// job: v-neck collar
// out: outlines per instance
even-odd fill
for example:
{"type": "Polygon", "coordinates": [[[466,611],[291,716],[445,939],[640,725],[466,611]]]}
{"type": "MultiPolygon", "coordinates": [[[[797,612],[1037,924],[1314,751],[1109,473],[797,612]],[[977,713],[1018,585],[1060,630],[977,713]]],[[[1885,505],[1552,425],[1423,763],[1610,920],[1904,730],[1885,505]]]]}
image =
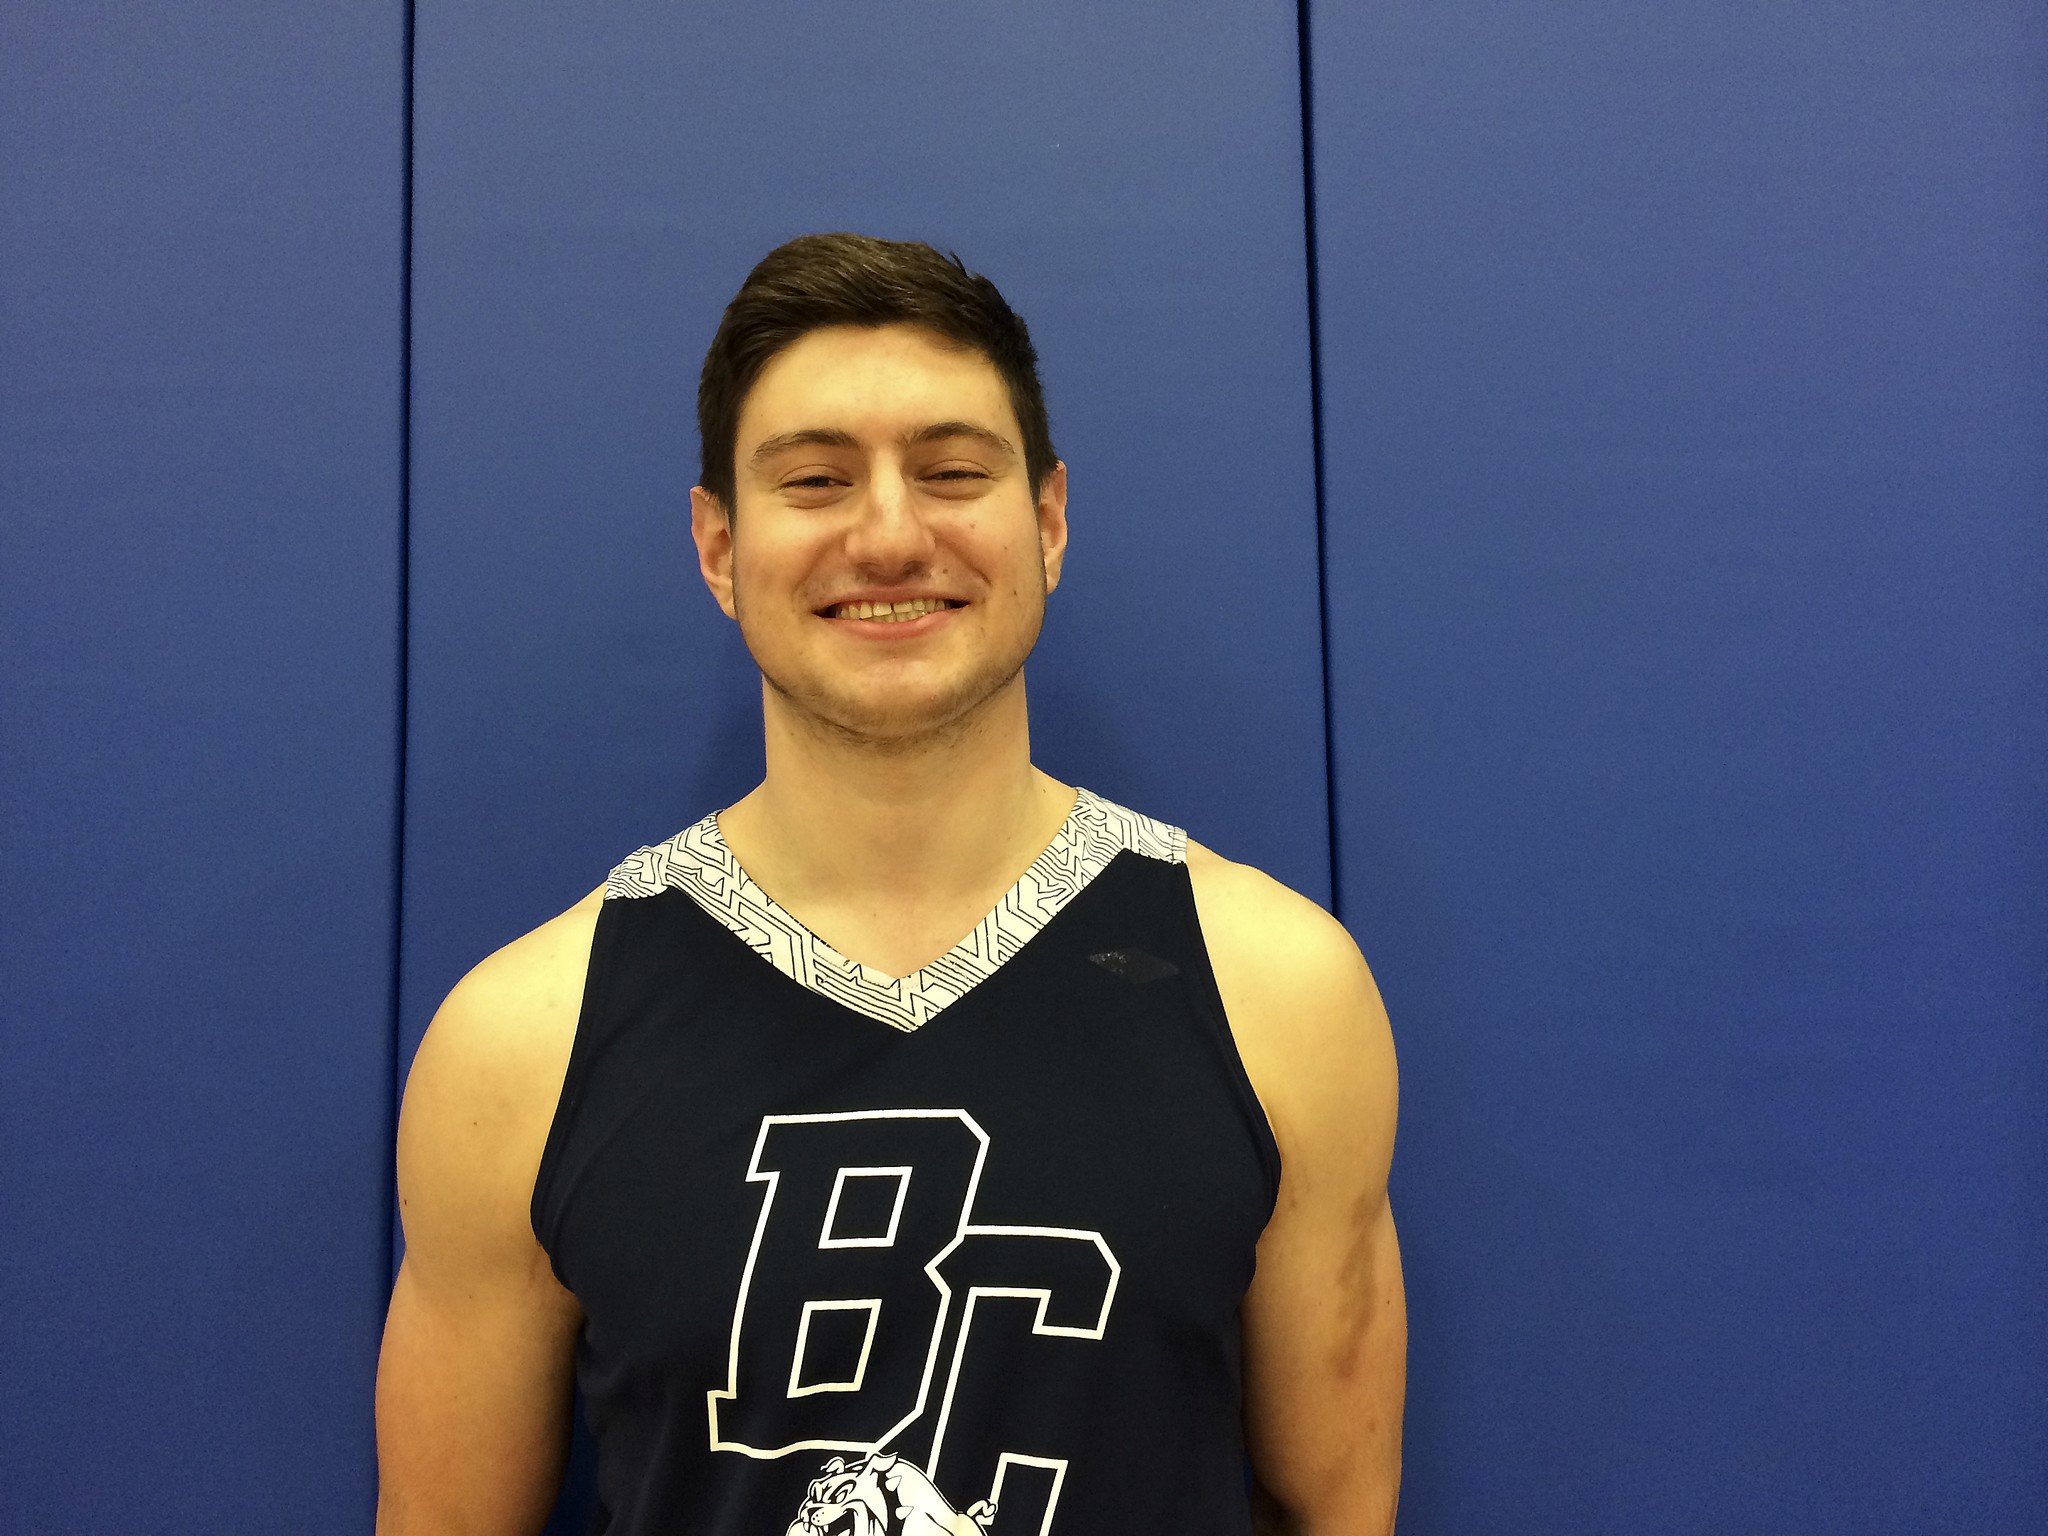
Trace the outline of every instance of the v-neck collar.
{"type": "Polygon", "coordinates": [[[1124,850],[1171,863],[1185,862],[1185,832],[1143,816],[1081,789],[1070,813],[1053,839],[975,928],[948,952],[900,979],[845,957],[778,904],[755,883],[724,842],[714,813],[663,843],[639,849],[611,871],[606,899],[631,899],[678,888],[795,983],[899,1031],[914,1031],[995,973],[1124,850]]]}

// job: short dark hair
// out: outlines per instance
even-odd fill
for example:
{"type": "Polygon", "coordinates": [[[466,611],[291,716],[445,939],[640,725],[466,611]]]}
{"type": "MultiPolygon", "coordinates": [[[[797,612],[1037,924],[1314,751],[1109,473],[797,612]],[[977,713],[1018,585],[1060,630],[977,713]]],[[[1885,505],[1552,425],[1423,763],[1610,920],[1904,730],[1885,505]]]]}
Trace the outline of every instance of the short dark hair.
{"type": "Polygon", "coordinates": [[[700,482],[730,514],[734,510],[736,438],[742,403],[763,370],[776,355],[810,331],[829,326],[918,325],[986,357],[1002,378],[1021,429],[1026,472],[1034,497],[1056,460],[1029,330],[990,280],[968,270],[956,255],[943,254],[926,243],[893,241],[849,233],[802,235],[775,248],[754,267],[727,308],[705,357],[699,384],[700,482]]]}

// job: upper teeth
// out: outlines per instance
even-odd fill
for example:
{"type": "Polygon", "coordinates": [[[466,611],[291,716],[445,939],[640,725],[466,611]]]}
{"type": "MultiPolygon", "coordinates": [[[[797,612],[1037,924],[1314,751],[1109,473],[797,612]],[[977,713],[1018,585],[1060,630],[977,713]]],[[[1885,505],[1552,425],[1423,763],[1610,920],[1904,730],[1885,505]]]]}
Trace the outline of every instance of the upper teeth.
{"type": "Polygon", "coordinates": [[[859,601],[838,605],[833,611],[835,617],[874,620],[893,622],[919,617],[947,607],[945,600],[933,598],[918,598],[892,603],[878,603],[859,601]]]}

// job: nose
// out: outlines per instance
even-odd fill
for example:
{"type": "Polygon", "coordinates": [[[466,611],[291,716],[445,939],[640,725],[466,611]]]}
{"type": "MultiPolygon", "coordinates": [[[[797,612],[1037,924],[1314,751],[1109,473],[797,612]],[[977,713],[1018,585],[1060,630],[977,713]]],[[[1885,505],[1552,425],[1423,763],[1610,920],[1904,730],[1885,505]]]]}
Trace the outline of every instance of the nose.
{"type": "Polygon", "coordinates": [[[899,464],[877,464],[870,475],[855,520],[847,533],[848,558],[864,569],[895,573],[921,569],[931,561],[935,539],[913,488],[899,464]]]}

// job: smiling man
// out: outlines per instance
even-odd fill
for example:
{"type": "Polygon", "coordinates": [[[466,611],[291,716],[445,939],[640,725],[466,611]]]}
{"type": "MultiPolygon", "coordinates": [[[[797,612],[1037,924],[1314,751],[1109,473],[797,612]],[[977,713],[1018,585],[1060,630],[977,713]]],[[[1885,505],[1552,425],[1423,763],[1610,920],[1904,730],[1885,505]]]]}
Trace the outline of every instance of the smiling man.
{"type": "Polygon", "coordinates": [[[1385,1536],[1398,1486],[1405,1329],[1398,1250],[1385,1192],[1396,1104],[1393,1053],[1375,987],[1349,936],[1315,905],[1163,824],[1046,776],[1031,764],[1023,671],[1067,552],[1067,471],[1054,455],[1028,332],[991,284],[925,246],[834,234],[794,240],[763,259],[724,314],[699,385],[703,466],[691,517],[703,578],[762,671],[766,776],[747,797],[622,863],[579,905],[483,962],[449,995],[415,1058],[399,1130],[399,1182],[407,1250],[392,1297],[378,1379],[381,1534],[537,1532],[557,1491],[573,1386],[580,1383],[599,1446],[597,1529],[620,1536],[1103,1536],[1199,1532],[1385,1536]]]}

